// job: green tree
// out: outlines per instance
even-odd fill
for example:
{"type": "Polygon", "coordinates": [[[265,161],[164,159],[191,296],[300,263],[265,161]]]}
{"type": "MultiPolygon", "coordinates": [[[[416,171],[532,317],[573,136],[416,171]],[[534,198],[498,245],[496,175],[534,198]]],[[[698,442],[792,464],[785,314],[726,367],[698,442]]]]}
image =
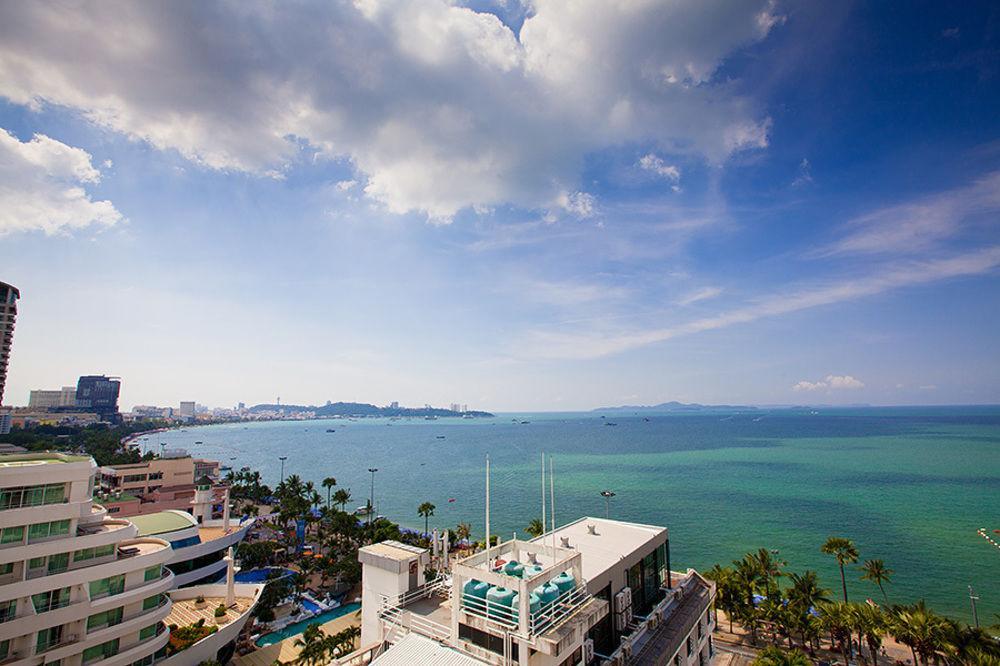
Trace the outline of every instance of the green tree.
{"type": "Polygon", "coordinates": [[[344,489],[340,488],[334,493],[333,498],[334,503],[340,506],[342,511],[346,511],[346,504],[351,501],[351,494],[349,489],[344,489]]]}
{"type": "Polygon", "coordinates": [[[832,645],[842,653],[844,664],[850,664],[849,659],[851,636],[854,620],[850,606],[844,602],[830,602],[822,605],[820,609],[820,626],[829,633],[832,645]]]}
{"type": "Polygon", "coordinates": [[[869,581],[877,585],[881,592],[885,603],[888,604],[888,599],[884,587],[884,583],[890,583],[894,571],[886,566],[882,559],[866,560],[860,568],[862,572],[861,580],[869,581]]]}
{"type": "Polygon", "coordinates": [[[896,608],[891,621],[890,630],[893,636],[900,642],[910,647],[916,664],[929,664],[931,659],[937,659],[944,649],[947,629],[947,622],[926,606],[923,599],[916,604],[896,608]]]}
{"type": "Polygon", "coordinates": [[[319,622],[308,625],[303,633],[294,642],[294,646],[302,648],[295,662],[309,666],[317,666],[327,663],[330,645],[325,634],[322,630],[319,622]]]}
{"type": "Polygon", "coordinates": [[[337,484],[335,477],[327,477],[323,479],[321,484],[327,491],[327,498],[326,505],[329,509],[331,502],[331,491],[337,484]]]}
{"type": "Polygon", "coordinates": [[[534,518],[529,523],[526,529],[526,531],[531,537],[536,538],[542,535],[545,531],[542,521],[538,518],[534,518]]]}
{"type": "Polygon", "coordinates": [[[811,666],[812,663],[808,657],[800,651],[797,650],[785,651],[775,646],[769,646],[760,652],[754,661],[752,662],[754,666],[811,666]]]}
{"type": "Polygon", "coordinates": [[[470,538],[471,532],[471,528],[470,524],[465,522],[461,522],[456,526],[455,533],[456,539],[460,541],[466,540],[470,538]]]}
{"type": "Polygon", "coordinates": [[[435,505],[429,502],[424,502],[419,506],[417,511],[418,515],[424,517],[425,521],[425,527],[424,534],[427,535],[429,531],[429,517],[433,515],[436,508],[435,505]]]}
{"type": "Polygon", "coordinates": [[[849,539],[841,537],[829,537],[820,550],[825,554],[833,555],[836,559],[839,565],[842,582],[844,604],[848,602],[848,597],[846,585],[845,569],[845,565],[857,562],[859,555],[858,551],[853,542],[849,539]]]}

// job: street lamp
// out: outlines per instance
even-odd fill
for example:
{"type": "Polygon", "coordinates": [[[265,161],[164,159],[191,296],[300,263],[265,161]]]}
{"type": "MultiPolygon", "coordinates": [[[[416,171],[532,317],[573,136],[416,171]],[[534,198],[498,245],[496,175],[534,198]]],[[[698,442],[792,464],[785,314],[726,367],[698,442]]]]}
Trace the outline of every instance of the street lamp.
{"type": "Polygon", "coordinates": [[[976,602],[979,598],[974,592],[973,588],[970,584],[968,588],[974,622],[976,628],[980,628],[977,609],[976,602]]]}
{"type": "Polygon", "coordinates": [[[378,470],[378,468],[368,468],[368,470],[371,474],[371,492],[368,510],[368,519],[369,527],[372,523],[372,513],[374,510],[374,484],[375,474],[378,470]]]}
{"type": "Polygon", "coordinates": [[[605,498],[606,504],[606,518],[609,518],[610,508],[610,499],[617,494],[610,490],[605,490],[600,493],[601,496],[605,498]]]}
{"type": "Polygon", "coordinates": [[[281,471],[280,475],[281,483],[283,483],[284,477],[284,464],[287,459],[287,456],[279,456],[279,459],[281,463],[281,471]]]}

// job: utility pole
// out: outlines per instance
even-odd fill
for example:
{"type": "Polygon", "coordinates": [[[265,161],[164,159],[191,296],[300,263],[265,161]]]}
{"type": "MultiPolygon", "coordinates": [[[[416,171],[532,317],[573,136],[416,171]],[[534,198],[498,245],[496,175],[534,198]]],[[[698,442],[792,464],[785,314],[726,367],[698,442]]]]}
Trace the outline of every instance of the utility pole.
{"type": "Polygon", "coordinates": [[[604,496],[606,503],[606,518],[609,519],[610,513],[610,499],[617,494],[610,490],[605,490],[600,493],[603,498],[604,496]]]}
{"type": "Polygon", "coordinates": [[[979,598],[974,592],[973,588],[970,584],[968,587],[971,606],[975,627],[978,628],[980,627],[977,610],[976,602],[979,598]]]}
{"type": "Polygon", "coordinates": [[[368,510],[368,523],[370,527],[372,523],[372,515],[374,511],[374,486],[375,474],[378,470],[378,468],[368,468],[368,470],[371,474],[371,492],[368,510]]]}
{"type": "Polygon", "coordinates": [[[287,456],[279,456],[279,459],[281,463],[281,469],[280,478],[282,484],[284,480],[284,464],[287,459],[287,456]]]}

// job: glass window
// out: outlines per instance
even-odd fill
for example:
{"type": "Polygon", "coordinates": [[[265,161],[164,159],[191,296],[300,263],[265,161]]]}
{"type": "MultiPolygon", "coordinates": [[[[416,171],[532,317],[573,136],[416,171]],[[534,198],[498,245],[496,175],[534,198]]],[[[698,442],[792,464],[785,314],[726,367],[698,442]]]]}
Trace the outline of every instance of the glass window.
{"type": "Polygon", "coordinates": [[[64,571],[68,568],[70,554],[68,552],[50,556],[48,564],[48,573],[51,574],[58,573],[64,571]]]}
{"type": "Polygon", "coordinates": [[[45,504],[62,503],[64,500],[65,487],[62,483],[57,485],[49,485],[45,487],[44,496],[44,500],[45,504]]]}
{"type": "Polygon", "coordinates": [[[159,579],[161,577],[162,569],[163,568],[159,565],[145,569],[144,580],[147,582],[159,579]]]}
{"type": "Polygon", "coordinates": [[[16,611],[17,599],[1,602],[0,603],[0,623],[14,619],[16,615],[16,611]]]}
{"type": "Polygon", "coordinates": [[[62,588],[32,595],[32,603],[37,614],[64,607],[70,603],[70,586],[62,588]]]}
{"type": "Polygon", "coordinates": [[[68,520],[62,520],[51,523],[50,536],[67,535],[69,532],[70,521],[68,520]]]}
{"type": "Polygon", "coordinates": [[[143,611],[147,611],[155,608],[159,606],[161,599],[161,595],[156,595],[146,598],[143,602],[143,611]]]}
{"type": "Polygon", "coordinates": [[[83,662],[87,663],[102,659],[108,658],[117,654],[119,646],[119,639],[115,639],[99,645],[88,648],[83,652],[83,662]]]}
{"type": "Polygon", "coordinates": [[[14,562],[10,562],[5,564],[0,565],[0,576],[4,575],[8,575],[13,572],[14,562]]]}
{"type": "Polygon", "coordinates": [[[29,542],[40,539],[48,538],[49,534],[49,523],[37,523],[29,526],[28,538],[29,542]]]}
{"type": "Polygon", "coordinates": [[[113,609],[95,614],[88,617],[87,624],[87,629],[88,633],[98,629],[119,624],[122,620],[123,616],[123,607],[113,609]]]}
{"type": "Polygon", "coordinates": [[[46,561],[46,557],[38,557],[36,558],[31,558],[28,562],[28,569],[35,569],[44,568],[46,561]]]}
{"type": "Polygon", "coordinates": [[[94,550],[93,548],[84,549],[75,551],[73,557],[74,562],[78,562],[87,560],[91,559],[95,557],[94,550]]]}
{"type": "Polygon", "coordinates": [[[124,589],[125,574],[89,582],[89,588],[91,599],[95,599],[122,593],[124,589]]]}
{"type": "Polygon", "coordinates": [[[63,627],[60,625],[43,630],[38,632],[36,644],[36,652],[41,652],[51,648],[59,644],[62,634],[63,627]]]}
{"type": "Polygon", "coordinates": [[[24,526],[17,526],[3,529],[0,535],[0,543],[5,544],[19,542],[23,541],[24,535],[24,526]]]}
{"type": "Polygon", "coordinates": [[[158,624],[154,624],[144,628],[141,630],[139,636],[141,642],[156,635],[157,628],[158,624]]]}
{"type": "Polygon", "coordinates": [[[109,545],[97,547],[94,550],[94,557],[96,558],[105,557],[111,555],[115,552],[115,544],[109,544],[109,545]]]}
{"type": "Polygon", "coordinates": [[[0,660],[5,660],[9,656],[10,648],[10,640],[0,641],[0,660]]]}

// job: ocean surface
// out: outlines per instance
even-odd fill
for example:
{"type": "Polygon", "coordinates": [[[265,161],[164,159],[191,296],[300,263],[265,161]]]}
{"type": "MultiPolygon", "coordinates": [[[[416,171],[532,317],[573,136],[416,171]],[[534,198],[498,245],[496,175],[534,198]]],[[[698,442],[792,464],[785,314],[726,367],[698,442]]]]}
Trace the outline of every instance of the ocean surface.
{"type": "MultiPolygon", "coordinates": [[[[139,445],[154,448],[161,442],[234,466],[257,468],[270,486],[280,480],[279,456],[287,456],[285,472],[319,483],[328,475],[352,492],[351,508],[364,505],[371,491],[368,469],[374,467],[377,511],[406,526],[423,528],[416,506],[427,500],[437,505],[431,528],[469,522],[480,537],[484,532],[484,460],[491,456],[492,531],[507,538],[540,515],[540,452],[554,457],[557,523],[605,514],[604,488],[616,492],[609,509],[613,518],[669,526],[673,568],[707,568],[716,562],[727,563],[753,548],[777,549],[789,571],[816,570],[828,589],[840,590],[836,562],[818,550],[829,535],[853,538],[863,558],[881,558],[896,572],[888,591],[891,602],[911,602],[923,597],[936,611],[970,621],[969,584],[976,588],[980,621],[993,622],[1000,611],[1000,551],[975,533],[978,528],[1000,529],[1000,407],[793,410],[628,416],[594,413],[503,414],[491,419],[335,420],[215,425],[154,434],[139,445]]],[[[878,591],[851,568],[848,580],[852,599],[877,598],[878,591]]]]}

